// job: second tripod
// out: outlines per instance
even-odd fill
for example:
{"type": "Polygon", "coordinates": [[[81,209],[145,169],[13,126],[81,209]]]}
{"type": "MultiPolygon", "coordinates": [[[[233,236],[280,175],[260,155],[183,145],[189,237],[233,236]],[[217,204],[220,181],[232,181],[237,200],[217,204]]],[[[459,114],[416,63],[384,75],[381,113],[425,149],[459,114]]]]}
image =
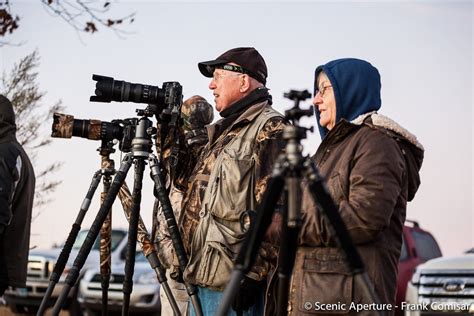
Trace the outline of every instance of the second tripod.
{"type": "MultiPolygon", "coordinates": [[[[151,176],[155,185],[155,193],[163,207],[167,221],[168,228],[172,237],[176,253],[181,267],[186,265],[187,259],[167,193],[165,187],[158,160],[152,152],[152,136],[157,133],[149,118],[153,115],[152,111],[138,110],[138,115],[142,117],[136,120],[134,137],[131,143],[131,152],[126,154],[104,200],[77,256],[65,280],[65,285],[53,310],[53,315],[58,315],[71,289],[77,281],[81,270],[99,233],[101,227],[124,182],[131,165],[135,165],[135,173],[128,238],[128,246],[126,255],[125,278],[123,285],[124,298],[122,311],[122,315],[128,315],[131,294],[133,287],[133,274],[135,262],[135,256],[141,199],[141,195],[144,169],[147,161],[151,170],[151,176]]],[[[201,310],[195,287],[187,284],[187,290],[197,314],[201,316],[201,310]]]]}

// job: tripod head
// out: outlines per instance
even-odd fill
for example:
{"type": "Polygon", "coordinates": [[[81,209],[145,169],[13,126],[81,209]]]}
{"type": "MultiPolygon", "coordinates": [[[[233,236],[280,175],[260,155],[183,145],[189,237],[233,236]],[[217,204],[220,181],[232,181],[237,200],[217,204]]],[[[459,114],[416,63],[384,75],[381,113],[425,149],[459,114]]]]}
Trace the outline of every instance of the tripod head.
{"type": "Polygon", "coordinates": [[[101,156],[108,156],[116,151],[114,147],[116,145],[117,141],[113,140],[107,141],[109,140],[102,140],[101,143],[101,145],[97,150],[101,156]]]}
{"type": "Polygon", "coordinates": [[[284,93],[284,97],[294,101],[294,107],[286,111],[285,112],[285,117],[290,120],[296,125],[299,119],[304,116],[313,116],[313,109],[300,109],[299,106],[300,101],[303,101],[311,97],[311,94],[306,90],[291,90],[288,92],[284,93]]]}
{"type": "Polygon", "coordinates": [[[159,113],[159,109],[157,105],[153,104],[149,104],[145,109],[136,109],[137,116],[146,117],[151,117],[156,114],[159,113]]]}
{"type": "Polygon", "coordinates": [[[299,121],[302,117],[307,116],[309,117],[313,115],[313,111],[311,108],[307,109],[301,109],[299,106],[300,101],[303,101],[311,97],[311,94],[306,90],[291,90],[288,92],[284,93],[284,97],[294,101],[294,106],[288,110],[285,111],[285,117],[293,123],[293,126],[289,126],[285,128],[284,135],[284,139],[289,140],[291,139],[299,141],[302,139],[306,138],[306,132],[309,131],[313,132],[313,127],[307,128],[299,126],[299,121]]]}

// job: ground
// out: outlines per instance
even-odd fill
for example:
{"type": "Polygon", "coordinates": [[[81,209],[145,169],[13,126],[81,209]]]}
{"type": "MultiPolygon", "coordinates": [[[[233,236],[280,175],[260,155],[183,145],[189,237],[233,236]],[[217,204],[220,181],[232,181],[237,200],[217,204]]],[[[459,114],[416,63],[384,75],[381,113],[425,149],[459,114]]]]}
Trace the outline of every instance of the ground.
{"type": "MultiPolygon", "coordinates": [[[[15,314],[11,312],[9,308],[4,306],[0,306],[0,316],[12,316],[27,315],[25,314],[15,314]]],[[[61,311],[60,316],[69,316],[69,313],[66,311],[61,311]]],[[[51,309],[44,314],[47,316],[51,315],[51,309]]]]}

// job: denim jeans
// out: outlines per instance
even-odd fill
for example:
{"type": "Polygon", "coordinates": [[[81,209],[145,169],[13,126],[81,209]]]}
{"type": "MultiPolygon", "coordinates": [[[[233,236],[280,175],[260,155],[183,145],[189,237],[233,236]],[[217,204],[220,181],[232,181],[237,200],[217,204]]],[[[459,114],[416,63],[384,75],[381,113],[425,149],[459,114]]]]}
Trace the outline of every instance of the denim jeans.
{"type": "MultiPolygon", "coordinates": [[[[215,315],[219,306],[223,296],[223,292],[217,291],[202,287],[198,287],[198,296],[201,304],[202,310],[204,316],[210,316],[215,315]]],[[[262,292],[255,305],[254,305],[247,310],[242,313],[243,316],[259,316],[263,315],[264,305],[264,293],[262,292]]],[[[189,311],[191,316],[196,316],[194,309],[190,301],[189,311]]],[[[236,312],[231,308],[230,309],[227,315],[230,316],[237,316],[236,312]]]]}

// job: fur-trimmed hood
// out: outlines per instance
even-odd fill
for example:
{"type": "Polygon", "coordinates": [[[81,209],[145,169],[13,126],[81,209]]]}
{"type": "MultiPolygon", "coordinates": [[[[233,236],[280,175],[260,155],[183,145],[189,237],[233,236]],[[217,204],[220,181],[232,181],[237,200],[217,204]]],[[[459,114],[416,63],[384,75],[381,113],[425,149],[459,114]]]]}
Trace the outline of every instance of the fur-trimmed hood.
{"type": "Polygon", "coordinates": [[[424,147],[418,140],[416,136],[393,120],[374,111],[359,116],[349,123],[356,125],[366,124],[370,127],[378,129],[393,138],[397,141],[404,155],[407,167],[408,185],[408,201],[411,201],[414,197],[420,184],[419,169],[420,171],[424,156],[424,147]]]}
{"type": "Polygon", "coordinates": [[[370,117],[374,126],[381,127],[396,133],[403,137],[415,146],[424,152],[424,147],[418,140],[416,136],[403,127],[393,120],[386,116],[379,114],[375,111],[371,112],[360,115],[350,123],[357,125],[361,125],[368,117],[370,117]]]}

